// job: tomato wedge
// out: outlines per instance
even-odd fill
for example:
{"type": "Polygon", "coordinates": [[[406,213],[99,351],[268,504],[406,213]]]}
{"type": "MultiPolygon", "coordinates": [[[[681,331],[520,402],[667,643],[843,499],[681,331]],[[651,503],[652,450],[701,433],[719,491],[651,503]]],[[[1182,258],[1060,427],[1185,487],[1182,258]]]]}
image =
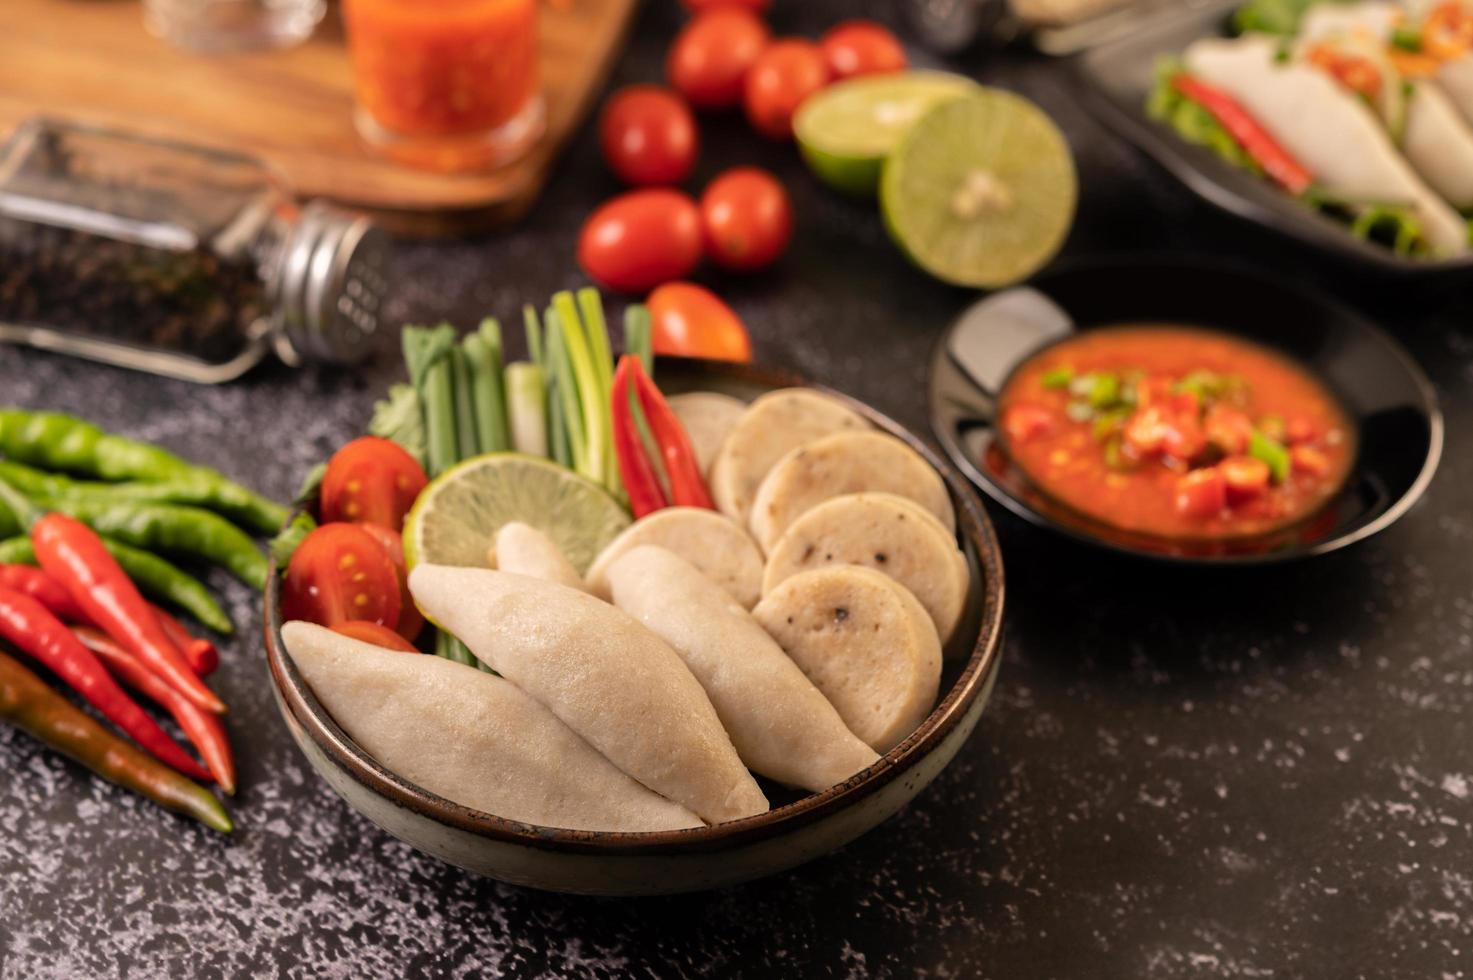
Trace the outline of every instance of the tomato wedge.
{"type": "Polygon", "coordinates": [[[375,524],[362,524],[361,527],[378,541],[393,562],[400,587],[400,609],[399,618],[395,631],[406,640],[412,644],[423,629],[425,620],[412,598],[407,585],[407,571],[401,533],[375,524]]]}
{"type": "Polygon", "coordinates": [[[394,630],[399,621],[401,602],[400,584],[392,559],[378,540],[361,526],[347,523],[329,523],[316,528],[302,541],[289,562],[283,589],[282,608],[286,620],[303,620],[330,627],[352,620],[367,620],[394,630]]]}

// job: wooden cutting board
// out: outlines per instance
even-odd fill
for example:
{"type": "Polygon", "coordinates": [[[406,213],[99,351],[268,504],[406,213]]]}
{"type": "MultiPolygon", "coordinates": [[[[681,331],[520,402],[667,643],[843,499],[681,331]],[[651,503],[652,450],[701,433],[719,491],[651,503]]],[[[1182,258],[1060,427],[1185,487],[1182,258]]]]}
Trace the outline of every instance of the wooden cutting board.
{"type": "Polygon", "coordinates": [[[548,114],[547,133],[527,157],[498,171],[471,175],[443,175],[410,169],[378,158],[359,141],[352,123],[351,69],[335,4],[312,40],[287,50],[208,55],[178,49],[146,33],[137,0],[0,0],[0,133],[38,114],[125,127],[138,132],[253,153],[277,167],[300,197],[324,197],[368,211],[393,231],[420,237],[468,233],[515,220],[532,206],[557,156],[589,110],[623,42],[637,0],[557,0],[543,5],[540,29],[540,69],[548,114]]]}

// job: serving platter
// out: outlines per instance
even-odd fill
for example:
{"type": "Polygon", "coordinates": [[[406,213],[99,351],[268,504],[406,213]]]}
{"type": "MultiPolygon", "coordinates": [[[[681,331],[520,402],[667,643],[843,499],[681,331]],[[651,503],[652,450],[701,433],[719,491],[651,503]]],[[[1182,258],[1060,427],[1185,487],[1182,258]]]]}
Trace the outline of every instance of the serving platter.
{"type": "MultiPolygon", "coordinates": [[[[972,573],[964,616],[947,649],[939,701],[925,721],[877,764],[821,794],[800,794],[762,782],[775,807],[759,816],[699,829],[645,833],[571,831],[529,825],[466,808],[423,790],[380,766],[337,725],[305,684],[282,644],[279,575],[271,574],[264,601],[265,644],[274,697],[288,729],[310,763],[349,805],[409,845],[464,869],[517,884],[558,891],[605,895],[665,894],[725,886],[785,870],[843,846],[900,810],[943,770],[970,737],[994,687],[1000,660],[1004,591],[1003,565],[991,524],[968,481],[925,440],[866,405],[822,388],[921,454],[942,475],[956,511],[959,539],[972,573]]],[[[669,394],[699,390],[719,391],[748,400],[770,389],[805,384],[801,377],[756,367],[661,358],[659,384],[669,394]]]]}
{"type": "Polygon", "coordinates": [[[1154,83],[1157,61],[1178,54],[1199,38],[1229,34],[1228,19],[1242,0],[1216,0],[1158,13],[1157,17],[1079,55],[1070,62],[1075,82],[1109,127],[1144,151],[1199,197],[1227,212],[1359,266],[1398,276],[1465,274],[1473,270],[1473,253],[1450,259],[1430,260],[1396,255],[1391,249],[1354,237],[1343,223],[1305,206],[1265,180],[1228,163],[1207,149],[1190,143],[1148,115],[1144,106],[1154,83]]]}
{"type": "Polygon", "coordinates": [[[1357,314],[1325,298],[1278,279],[1231,265],[1146,256],[1066,264],[1023,287],[986,298],[968,311],[943,335],[932,354],[928,393],[931,424],[946,453],[963,473],[997,502],[1028,521],[1090,544],[1139,557],[1197,564],[1248,564],[1285,561],[1334,551],[1374,535],[1398,520],[1426,491],[1442,456],[1443,420],[1432,383],[1397,342],[1357,314]],[[1071,510],[1038,490],[1006,457],[994,428],[997,394],[1014,368],[1040,349],[1076,331],[1121,324],[1194,326],[1222,331],[1274,349],[1308,369],[1334,392],[1358,431],[1357,456],[1343,489],[1321,510],[1298,525],[1262,537],[1217,541],[1181,541],[1126,533],[1071,510]]]}

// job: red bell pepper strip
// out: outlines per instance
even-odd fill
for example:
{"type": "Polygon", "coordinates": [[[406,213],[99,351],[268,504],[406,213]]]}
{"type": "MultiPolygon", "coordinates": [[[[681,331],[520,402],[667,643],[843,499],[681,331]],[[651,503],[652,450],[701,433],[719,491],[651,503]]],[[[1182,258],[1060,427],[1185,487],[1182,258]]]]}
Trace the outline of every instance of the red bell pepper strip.
{"type": "Polygon", "coordinates": [[[674,505],[715,509],[699,468],[699,463],[683,426],[655,384],[644,371],[639,361],[632,362],[631,374],[641,408],[663,458],[674,505]]]}
{"type": "Polygon", "coordinates": [[[62,585],[42,569],[26,565],[0,565],[0,587],[18,592],[35,600],[58,618],[71,623],[88,623],[85,614],[62,585]]]}
{"type": "Polygon", "coordinates": [[[226,794],[233,794],[235,787],[235,767],[227,736],[218,716],[202,710],[159,678],[113,639],[94,627],[74,626],[70,632],[110,670],[126,684],[165,709],[172,715],[199,752],[214,780],[226,794]]]}
{"type": "Polygon", "coordinates": [[[192,779],[208,778],[209,774],[159,727],[117,684],[94,655],[79,643],[65,625],[36,600],[12,590],[0,589],[0,636],[41,662],[157,759],[192,779]]]}
{"type": "Polygon", "coordinates": [[[160,624],[156,614],[109,553],[98,535],[77,520],[52,512],[35,521],[30,533],[40,566],[62,583],[90,620],[124,646],[164,680],[199,707],[220,715],[226,711],[224,703],[202,682],[160,624]]]}
{"type": "Polygon", "coordinates": [[[611,432],[622,481],[629,496],[632,512],[637,519],[669,506],[657,476],[646,454],[634,420],[630,401],[634,370],[642,371],[637,358],[627,354],[621,357],[611,385],[611,432]]]}
{"type": "Polygon", "coordinates": [[[1182,95],[1200,105],[1218,121],[1244,150],[1273,179],[1294,194],[1302,194],[1313,182],[1313,175],[1301,164],[1239,103],[1225,92],[1187,74],[1178,74],[1173,80],[1173,87],[1182,95]]]}

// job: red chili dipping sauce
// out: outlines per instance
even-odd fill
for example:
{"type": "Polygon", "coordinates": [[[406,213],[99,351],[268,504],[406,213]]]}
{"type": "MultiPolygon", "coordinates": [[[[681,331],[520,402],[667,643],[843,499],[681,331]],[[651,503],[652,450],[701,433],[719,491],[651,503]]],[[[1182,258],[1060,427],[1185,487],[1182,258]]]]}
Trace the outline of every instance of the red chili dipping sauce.
{"type": "Polygon", "coordinates": [[[1264,347],[1223,334],[1190,328],[1124,325],[1090,330],[1047,348],[1022,364],[1006,382],[999,401],[1002,439],[1007,455],[1040,490],[1079,512],[1122,530],[1166,538],[1223,539],[1262,535],[1303,520],[1325,505],[1346,480],[1355,453],[1354,429],[1332,394],[1305,370],[1264,347]]]}

